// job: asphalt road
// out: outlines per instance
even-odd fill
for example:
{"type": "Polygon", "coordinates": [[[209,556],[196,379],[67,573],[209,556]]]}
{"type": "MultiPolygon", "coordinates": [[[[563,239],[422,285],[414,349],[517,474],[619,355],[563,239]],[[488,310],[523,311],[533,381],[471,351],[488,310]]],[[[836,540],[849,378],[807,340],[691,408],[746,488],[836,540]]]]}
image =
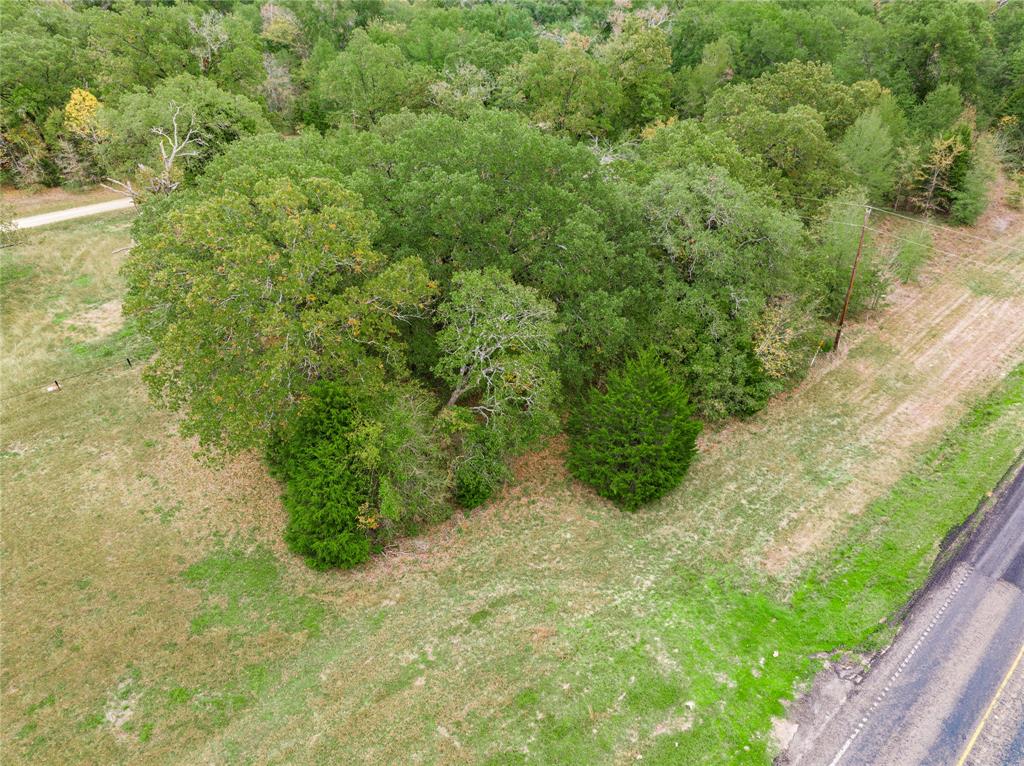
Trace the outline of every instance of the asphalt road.
{"type": "Polygon", "coordinates": [[[1024,473],[1021,469],[949,569],[946,577],[930,589],[914,608],[899,637],[816,736],[789,753],[787,763],[802,766],[1018,766],[1024,765],[1024,473]]]}
{"type": "Polygon", "coordinates": [[[19,218],[13,221],[18,229],[33,228],[64,221],[129,208],[135,203],[130,199],[126,197],[114,200],[19,218]]]}

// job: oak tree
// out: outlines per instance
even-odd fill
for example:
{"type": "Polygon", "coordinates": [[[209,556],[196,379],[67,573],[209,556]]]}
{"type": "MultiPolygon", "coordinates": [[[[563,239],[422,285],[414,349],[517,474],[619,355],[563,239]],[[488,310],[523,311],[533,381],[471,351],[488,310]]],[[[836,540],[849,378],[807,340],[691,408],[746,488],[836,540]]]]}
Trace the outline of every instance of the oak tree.
{"type": "Polygon", "coordinates": [[[145,209],[136,230],[137,243],[124,269],[128,288],[124,311],[156,345],[157,355],[144,374],[155,400],[183,414],[182,432],[199,437],[202,446],[232,450],[261,446],[313,383],[319,380],[366,381],[405,373],[398,324],[425,312],[433,290],[422,263],[414,257],[390,262],[370,245],[376,221],[357,196],[332,180],[309,178],[298,182],[269,175],[253,185],[204,197],[190,193],[162,204],[158,221],[149,221],[145,209]]]}

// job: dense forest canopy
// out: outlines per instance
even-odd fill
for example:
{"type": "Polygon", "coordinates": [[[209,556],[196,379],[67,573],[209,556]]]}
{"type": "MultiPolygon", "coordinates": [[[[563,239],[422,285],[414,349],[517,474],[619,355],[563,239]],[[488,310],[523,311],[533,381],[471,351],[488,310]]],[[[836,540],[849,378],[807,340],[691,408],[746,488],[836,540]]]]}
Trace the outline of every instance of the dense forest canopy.
{"type": "MultiPolygon", "coordinates": [[[[158,348],[145,373],[155,399],[182,415],[182,428],[213,452],[261,448],[286,486],[290,544],[317,566],[353,565],[416,525],[485,501],[508,476],[507,458],[571,424],[571,469],[628,509],[671,488],[689,464],[701,421],[750,414],[795,381],[827,346],[844,295],[866,203],[970,223],[980,214],[998,161],[1015,174],[1024,162],[1024,2],[775,0],[771,2],[583,0],[444,1],[318,0],[157,2],[1,0],[2,180],[20,186],[111,183],[140,202],[124,310],[158,348]],[[634,476],[642,455],[656,455],[657,476],[634,476]]],[[[911,279],[927,241],[893,254],[869,235],[850,309],[855,313],[880,303],[890,280],[911,279]]]]}

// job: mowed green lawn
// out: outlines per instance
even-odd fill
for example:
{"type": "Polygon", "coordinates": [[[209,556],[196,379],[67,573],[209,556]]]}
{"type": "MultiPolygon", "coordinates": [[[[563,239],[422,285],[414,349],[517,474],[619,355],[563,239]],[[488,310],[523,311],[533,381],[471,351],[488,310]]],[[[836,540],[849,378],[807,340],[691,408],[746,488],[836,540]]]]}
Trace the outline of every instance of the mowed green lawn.
{"type": "MultiPolygon", "coordinates": [[[[1024,350],[1024,256],[1004,246],[973,248],[971,267],[939,263],[916,286],[897,293],[888,312],[850,331],[844,353],[818,363],[807,382],[753,419],[711,432],[683,487],[655,506],[630,516],[612,508],[566,478],[557,442],[516,466],[521,479],[494,504],[430,530],[355,572],[313,573],[282,547],[277,488],[253,456],[205,466],[175,434],[174,420],[150,406],[135,368],[121,360],[146,356],[145,344],[120,323],[118,266],[129,243],[127,213],[27,232],[24,244],[0,252],[3,357],[2,428],[2,746],[4,763],[625,764],[767,763],[774,750],[768,731],[786,696],[820,666],[815,653],[876,645],[889,631],[885,619],[923,579],[945,531],[964,518],[1020,454],[1024,421],[1024,350]],[[44,390],[53,377],[65,379],[60,393],[44,390]]],[[[1020,246],[1016,218],[1004,233],[984,234],[1020,246]]]]}

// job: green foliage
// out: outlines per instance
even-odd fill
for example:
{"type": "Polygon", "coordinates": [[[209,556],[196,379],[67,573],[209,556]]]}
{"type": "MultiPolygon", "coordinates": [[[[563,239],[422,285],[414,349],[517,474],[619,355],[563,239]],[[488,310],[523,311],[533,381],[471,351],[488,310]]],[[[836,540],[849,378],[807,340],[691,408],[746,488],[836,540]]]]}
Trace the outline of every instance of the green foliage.
{"type": "Polygon", "coordinates": [[[0,173],[5,181],[21,186],[56,182],[59,178],[59,168],[51,155],[55,137],[46,127],[47,121],[59,116],[69,94],[82,80],[86,72],[80,53],[85,44],[84,31],[69,8],[56,4],[41,5],[30,0],[12,0],[3,4],[3,24],[0,30],[0,59],[5,63],[0,69],[0,129],[4,137],[0,144],[0,173]]]}
{"type": "Polygon", "coordinates": [[[193,54],[203,57],[201,61],[201,69],[213,79],[219,87],[226,91],[246,96],[254,101],[265,97],[267,109],[272,112],[277,111],[272,73],[265,65],[271,54],[264,52],[252,23],[239,15],[221,16],[215,12],[208,10],[203,19],[213,18],[213,42],[201,35],[206,27],[202,23],[193,26],[200,41],[193,49],[193,54]]]}
{"type": "Polygon", "coordinates": [[[430,402],[420,390],[407,385],[349,386],[335,382],[321,382],[312,386],[268,445],[267,458],[273,472],[286,483],[282,500],[290,516],[285,541],[317,568],[353,566],[365,560],[371,552],[421,524],[445,518],[448,478],[435,429],[430,402]]]}
{"type": "Polygon", "coordinates": [[[510,476],[504,457],[508,449],[504,435],[496,429],[477,426],[472,428],[463,436],[461,453],[455,467],[454,484],[454,495],[456,500],[463,508],[472,509],[481,505],[492,497],[495,492],[510,476]]]}
{"type": "Polygon", "coordinates": [[[64,4],[42,4],[28,0],[9,0],[3,3],[3,27],[0,31],[0,58],[5,63],[0,69],[0,91],[3,95],[2,125],[5,133],[23,121],[42,126],[50,109],[63,106],[71,90],[80,84],[85,68],[80,53],[84,45],[84,28],[77,23],[76,14],[64,4]]]}
{"type": "MultiPolygon", "coordinates": [[[[681,1],[669,7],[601,2],[395,3],[373,0],[178,3],[46,4],[9,0],[0,45],[18,73],[1,72],[3,178],[21,183],[85,183],[105,173],[139,173],[146,201],[133,227],[138,246],[128,260],[126,310],[158,350],[145,375],[157,400],[182,415],[182,429],[213,451],[264,447],[267,433],[284,431],[320,383],[338,386],[353,410],[344,441],[303,462],[330,465],[331,484],[316,485],[308,467],[302,507],[324,509],[322,499],[337,490],[343,517],[358,516],[354,541],[306,555],[349,562],[446,513],[449,491],[467,508],[485,501],[507,477],[506,458],[559,427],[560,403],[580,398],[643,349],[655,349],[705,418],[752,413],[804,371],[823,321],[839,310],[856,244],[859,202],[870,200],[971,221],[981,213],[992,165],[975,129],[995,124],[1010,151],[1019,141],[1020,12],[1013,6],[987,15],[971,4],[930,1],[890,4],[681,1]],[[165,161],[176,129],[193,135],[173,162],[165,161]],[[461,417],[459,429],[441,434],[437,426],[461,417]]],[[[886,292],[883,271],[869,240],[854,295],[854,312],[876,304],[886,292]]],[[[896,254],[894,273],[911,280],[925,246],[914,242],[896,254]]]]}
{"type": "Polygon", "coordinates": [[[374,42],[398,46],[408,61],[425,64],[437,71],[452,69],[467,64],[495,75],[523,56],[531,47],[527,37],[532,37],[532,31],[525,37],[517,32],[506,38],[507,30],[476,28],[471,22],[479,21],[486,6],[478,5],[464,11],[460,9],[428,9],[422,6],[409,9],[410,20],[404,24],[377,24],[370,27],[367,32],[374,42]]]}
{"type": "Polygon", "coordinates": [[[979,90],[979,73],[983,72],[983,48],[991,45],[992,31],[986,8],[973,2],[936,0],[923,0],[919,2],[890,3],[882,8],[880,18],[886,30],[886,55],[876,63],[894,82],[907,89],[920,99],[943,84],[955,84],[968,95],[979,90]]]}
{"type": "Polygon", "coordinates": [[[963,225],[973,225],[988,206],[988,190],[996,175],[996,162],[994,158],[994,151],[989,140],[983,139],[976,142],[970,157],[970,165],[964,173],[958,187],[951,192],[951,202],[948,219],[953,223],[963,225]]]}
{"type": "MultiPolygon", "coordinates": [[[[456,271],[494,267],[508,271],[517,282],[534,288],[561,307],[562,334],[555,361],[565,386],[584,388],[598,371],[630,353],[637,338],[648,333],[652,307],[657,303],[657,264],[643,252],[646,234],[630,192],[607,182],[591,152],[536,131],[514,116],[484,109],[461,121],[437,114],[388,116],[370,135],[344,131],[325,140],[311,133],[289,140],[261,137],[239,141],[212,163],[198,190],[204,194],[223,193],[257,184],[263,175],[283,175],[297,182],[308,176],[332,178],[357,191],[381,221],[373,242],[379,250],[395,258],[416,255],[424,258],[443,295],[456,271]]],[[[402,330],[411,342],[411,328],[418,327],[410,361],[421,375],[433,367],[429,330],[413,322],[402,330]]],[[[160,221],[159,207],[147,205],[137,226],[160,221]]]]}
{"type": "Polygon", "coordinates": [[[161,207],[159,216],[141,218],[136,231],[137,244],[123,270],[128,286],[124,312],[138,318],[140,329],[154,340],[159,353],[145,373],[153,397],[172,410],[184,412],[183,432],[198,435],[203,446],[233,450],[260,446],[267,431],[279,426],[287,412],[316,379],[364,379],[389,371],[404,371],[404,353],[396,323],[423,312],[432,292],[422,263],[413,257],[391,262],[369,245],[376,222],[357,197],[333,181],[313,177],[300,182],[253,172],[254,184],[204,197],[186,196],[161,207]]]}
{"type": "Polygon", "coordinates": [[[439,358],[434,372],[449,388],[447,419],[455,453],[454,488],[455,498],[464,508],[473,508],[485,502],[508,476],[505,459],[557,429],[558,380],[553,368],[557,328],[554,305],[540,297],[536,290],[515,283],[506,272],[490,269],[479,271],[466,270],[455,275],[448,299],[439,308],[436,315],[442,327],[437,336],[439,358]],[[464,400],[467,409],[450,410],[464,400]]]}
{"type": "Polygon", "coordinates": [[[698,116],[703,113],[707,101],[715,91],[732,80],[735,74],[735,50],[738,46],[738,42],[734,35],[726,35],[705,45],[702,52],[700,63],[691,67],[681,67],[675,76],[674,91],[674,99],[678,109],[684,116],[698,116]]]}
{"type": "Polygon", "coordinates": [[[181,158],[181,170],[187,175],[196,175],[207,162],[222,151],[226,145],[242,137],[268,131],[270,127],[259,105],[245,97],[225,92],[208,79],[185,74],[162,81],[152,92],[127,93],[116,104],[101,111],[100,122],[106,137],[99,150],[102,164],[113,174],[132,173],[140,163],[159,168],[161,160],[161,140],[168,151],[175,135],[183,141],[189,129],[194,129],[196,138],[181,158]],[[162,136],[154,131],[164,131],[162,136]]]}
{"type": "MultiPolygon", "coordinates": [[[[839,196],[822,208],[819,221],[812,231],[816,253],[815,264],[818,271],[815,278],[820,290],[818,302],[822,316],[833,321],[838,317],[843,304],[858,246],[866,199],[860,191],[851,190],[839,196]]],[[[884,294],[886,283],[875,243],[874,232],[867,230],[849,306],[850,317],[876,306],[884,294]]],[[[869,219],[868,226],[873,226],[869,219]]]]}
{"type": "Polygon", "coordinates": [[[823,118],[814,108],[799,103],[779,113],[756,104],[733,113],[723,115],[727,130],[742,152],[749,156],[760,156],[768,168],[772,184],[784,196],[791,198],[794,206],[806,205],[804,198],[823,198],[836,191],[842,180],[840,157],[827,135],[823,118]]]}
{"type": "Polygon", "coordinates": [[[617,121],[621,129],[629,129],[642,126],[669,115],[673,83],[671,71],[671,53],[666,33],[659,28],[648,26],[637,18],[630,18],[618,34],[613,36],[598,52],[598,56],[607,63],[611,76],[621,89],[622,99],[617,121]]]}
{"type": "Polygon", "coordinates": [[[1007,205],[1014,209],[1019,210],[1024,206],[1024,173],[1018,172],[1009,179],[1010,188],[1007,194],[1006,201],[1007,205]]]}
{"type": "Polygon", "coordinates": [[[666,285],[666,298],[658,308],[655,322],[661,347],[676,361],[701,414],[712,418],[758,410],[777,386],[767,377],[755,353],[754,330],[771,298],[806,295],[810,288],[804,281],[806,251],[803,247],[800,221],[749,192],[722,168],[692,166],[685,172],[666,172],[655,177],[642,192],[646,216],[660,254],[677,278],[666,285]]]}
{"type": "Polygon", "coordinates": [[[615,169],[641,185],[649,182],[654,175],[663,170],[687,170],[693,166],[715,166],[723,168],[735,179],[751,190],[768,185],[768,173],[758,157],[743,153],[732,138],[725,131],[709,128],[707,123],[694,120],[683,120],[652,128],[645,131],[634,155],[629,157],[629,162],[615,169]]]}
{"type": "Polygon", "coordinates": [[[663,495],[679,483],[696,453],[696,440],[702,425],[693,418],[685,389],[676,381],[654,353],[647,351],[626,362],[624,369],[610,373],[604,390],[595,389],[571,417],[569,426],[570,440],[568,466],[576,477],[594,487],[598,493],[631,511],[663,495]]]}
{"type": "Polygon", "coordinates": [[[913,112],[913,127],[919,137],[925,142],[941,134],[947,133],[952,127],[963,111],[963,103],[959,88],[955,85],[945,84],[930,92],[913,112]]]}
{"type": "Polygon", "coordinates": [[[557,328],[554,305],[540,297],[535,289],[519,285],[506,273],[493,268],[481,271],[462,271],[453,278],[452,292],[436,313],[443,328],[437,336],[440,357],[435,372],[451,389],[447,405],[452,406],[467,398],[472,399],[471,409],[494,428],[519,432],[517,440],[526,445],[534,438],[552,430],[556,422],[557,379],[552,366],[557,328]]]}
{"type": "Polygon", "coordinates": [[[579,36],[572,36],[563,44],[543,39],[537,52],[525,55],[520,62],[506,71],[501,81],[502,105],[527,113],[532,122],[542,128],[564,133],[577,138],[607,135],[612,132],[624,98],[621,86],[613,77],[607,66],[588,52],[589,41],[579,36]]]}
{"type": "Polygon", "coordinates": [[[706,118],[716,121],[742,119],[742,115],[752,109],[759,107],[773,113],[784,113],[797,106],[809,107],[819,115],[830,137],[839,137],[858,115],[880,91],[869,87],[855,87],[843,84],[837,80],[828,64],[792,61],[781,65],[773,72],[765,74],[748,84],[739,84],[717,91],[707,106],[706,118]]]}
{"type": "Polygon", "coordinates": [[[883,202],[892,190],[895,177],[895,162],[893,141],[878,109],[874,107],[864,112],[845,133],[838,147],[846,162],[849,173],[867,191],[869,201],[877,203],[883,202]]]}
{"type": "Polygon", "coordinates": [[[906,114],[895,97],[890,93],[883,93],[878,99],[874,108],[877,112],[894,145],[903,144],[907,138],[910,131],[909,123],[906,114]]]}
{"type": "Polygon", "coordinates": [[[98,94],[102,101],[111,96],[138,88],[151,89],[162,80],[186,73],[199,75],[199,61],[190,50],[196,42],[188,22],[197,21],[202,14],[197,7],[184,4],[160,4],[122,0],[117,3],[115,12],[101,7],[88,8],[79,17],[79,22],[88,32],[88,56],[101,85],[98,94]]]}
{"type": "Polygon", "coordinates": [[[398,46],[378,44],[372,41],[364,30],[357,30],[345,50],[323,69],[318,78],[319,94],[334,123],[365,128],[377,122],[384,115],[407,109],[415,110],[425,107],[428,102],[428,89],[433,76],[428,68],[407,61],[398,46]]]}
{"type": "Polygon", "coordinates": [[[513,115],[483,109],[460,121],[439,114],[388,117],[376,132],[360,141],[344,135],[331,142],[337,166],[355,167],[347,183],[357,190],[380,218],[379,246],[388,253],[420,255],[444,291],[456,271],[494,267],[508,271],[516,282],[534,288],[561,307],[564,330],[556,364],[566,385],[585,386],[598,368],[612,363],[632,347],[633,338],[646,331],[657,283],[654,264],[643,253],[644,231],[634,203],[602,176],[598,162],[589,150],[541,133],[513,115]]]}
{"type": "Polygon", "coordinates": [[[338,384],[320,383],[310,389],[309,394],[268,452],[268,459],[274,471],[286,484],[282,499],[289,516],[284,538],[291,549],[304,557],[311,566],[318,569],[335,567],[348,568],[360,564],[370,556],[371,542],[368,534],[371,482],[356,457],[351,435],[358,423],[358,414],[350,397],[338,384]]]}
{"type": "Polygon", "coordinates": [[[393,383],[382,387],[352,387],[349,394],[359,406],[359,416],[355,427],[348,437],[359,471],[369,479],[369,511],[365,514],[377,543],[385,543],[401,534],[415,530],[419,524],[440,521],[448,515],[447,499],[449,479],[433,415],[434,401],[415,385],[393,383]]]}
{"type": "Polygon", "coordinates": [[[894,258],[894,270],[897,277],[902,283],[916,282],[918,274],[921,268],[928,260],[931,254],[932,240],[931,232],[927,226],[921,225],[903,231],[900,236],[905,240],[900,243],[894,258]]]}

